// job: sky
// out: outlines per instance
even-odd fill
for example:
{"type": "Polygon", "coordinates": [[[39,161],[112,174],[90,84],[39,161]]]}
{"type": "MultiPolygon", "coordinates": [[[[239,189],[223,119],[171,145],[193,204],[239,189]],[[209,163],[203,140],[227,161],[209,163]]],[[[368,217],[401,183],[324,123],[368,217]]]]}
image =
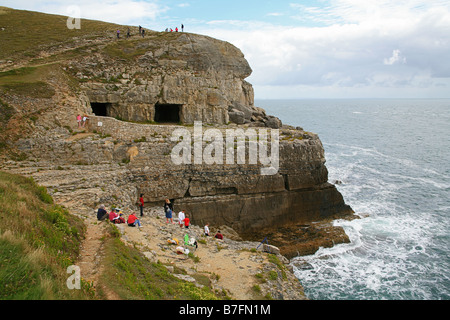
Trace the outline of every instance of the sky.
{"type": "Polygon", "coordinates": [[[348,98],[450,98],[450,0],[311,0],[299,1],[229,0],[225,1],[207,0],[79,0],[75,1],[51,0],[46,1],[0,0],[0,6],[51,13],[70,15],[69,6],[76,6],[80,9],[81,17],[130,25],[139,25],[158,31],[184,25],[186,32],[199,33],[227,41],[241,49],[253,70],[252,75],[246,80],[254,86],[256,99],[348,98]]]}

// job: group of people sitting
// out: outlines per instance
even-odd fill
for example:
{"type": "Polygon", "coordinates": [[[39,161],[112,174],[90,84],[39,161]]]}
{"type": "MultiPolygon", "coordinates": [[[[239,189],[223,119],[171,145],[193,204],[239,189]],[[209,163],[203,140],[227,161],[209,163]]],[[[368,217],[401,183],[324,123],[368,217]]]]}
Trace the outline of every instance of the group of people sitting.
{"type": "MultiPolygon", "coordinates": [[[[140,220],[137,217],[135,213],[130,214],[126,221],[120,208],[112,208],[110,213],[107,213],[105,205],[101,205],[97,212],[97,218],[100,222],[108,218],[111,223],[118,224],[123,224],[127,223],[131,227],[142,227],[140,220]]],[[[173,205],[169,199],[165,199],[164,208],[166,219],[166,223],[173,223],[173,205]]],[[[181,229],[184,226],[188,230],[190,223],[190,219],[183,209],[178,215],[178,222],[181,229]]],[[[210,236],[209,223],[207,223],[204,228],[204,236],[210,236]]],[[[219,230],[214,237],[223,240],[223,236],[219,230]]],[[[143,213],[141,210],[141,217],[143,213]]],[[[142,200],[142,194],[141,197],[142,200]]]]}
{"type": "Polygon", "coordinates": [[[135,213],[130,214],[128,217],[127,221],[126,221],[122,212],[121,209],[117,208],[112,208],[111,212],[109,213],[108,214],[104,205],[101,205],[97,212],[97,219],[100,221],[105,220],[107,217],[111,223],[118,224],[123,224],[127,223],[129,227],[142,227],[142,226],[139,219],[137,218],[135,213]]]}

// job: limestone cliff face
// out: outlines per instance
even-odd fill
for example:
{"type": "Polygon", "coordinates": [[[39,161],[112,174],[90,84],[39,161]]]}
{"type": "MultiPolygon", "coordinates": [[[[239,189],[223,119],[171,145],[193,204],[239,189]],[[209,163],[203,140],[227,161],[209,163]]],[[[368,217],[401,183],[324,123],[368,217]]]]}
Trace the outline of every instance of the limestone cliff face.
{"type": "Polygon", "coordinates": [[[317,135],[284,125],[275,117],[267,115],[264,110],[255,106],[252,86],[244,80],[251,74],[251,69],[240,50],[228,43],[200,35],[167,33],[151,33],[148,37],[114,42],[109,39],[82,45],[85,54],[67,58],[44,69],[37,67],[43,77],[39,80],[51,88],[53,94],[30,96],[22,92],[5,91],[0,102],[9,109],[5,134],[13,132],[15,138],[2,144],[23,155],[21,161],[3,161],[1,169],[32,175],[39,183],[48,187],[54,198],[71,208],[86,207],[94,209],[98,204],[117,205],[135,210],[139,193],[143,193],[147,204],[162,206],[165,198],[174,199],[176,211],[183,209],[189,214],[194,224],[229,225],[246,238],[273,228],[303,224],[352,213],[335,186],[329,183],[322,143],[317,135]],[[176,130],[184,130],[193,135],[195,121],[202,121],[205,129],[213,129],[225,136],[228,129],[256,130],[279,129],[279,168],[273,175],[261,175],[262,164],[238,163],[210,164],[202,163],[175,164],[170,155],[179,142],[171,138],[176,130]],[[86,129],[77,128],[76,114],[88,114],[90,119],[86,129]],[[154,121],[165,123],[158,126],[154,121]]]}
{"type": "Polygon", "coordinates": [[[103,110],[96,109],[98,105],[93,108],[94,113],[132,121],[152,121],[191,124],[195,121],[202,121],[208,123],[225,124],[229,122],[229,108],[236,106],[250,111],[250,119],[254,103],[252,86],[244,80],[253,72],[240,50],[228,43],[204,36],[184,33],[154,33],[143,39],[125,41],[110,44],[86,57],[71,62],[68,68],[78,80],[83,82],[82,87],[92,104],[103,104],[103,110]]]}

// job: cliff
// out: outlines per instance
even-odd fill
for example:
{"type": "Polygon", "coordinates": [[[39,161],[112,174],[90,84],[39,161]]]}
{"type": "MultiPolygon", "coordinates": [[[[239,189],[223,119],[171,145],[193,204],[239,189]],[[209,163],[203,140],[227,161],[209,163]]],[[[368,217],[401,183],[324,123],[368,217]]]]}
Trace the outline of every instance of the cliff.
{"type": "MultiPolygon", "coordinates": [[[[148,205],[161,205],[166,197],[174,201],[176,211],[183,209],[190,214],[192,223],[197,225],[230,226],[243,238],[262,241],[266,235],[273,235],[273,240],[289,258],[303,252],[312,253],[320,246],[328,246],[348,240],[342,230],[330,227],[318,228],[311,223],[351,215],[352,211],[333,184],[329,184],[322,143],[317,135],[289,126],[255,106],[252,86],[244,80],[251,74],[251,69],[240,50],[231,44],[196,34],[147,32],[144,38],[138,36],[136,28],[131,28],[133,35],[130,39],[115,39],[115,28],[129,28],[82,20],[86,28],[69,35],[63,17],[36,14],[56,25],[51,32],[68,36],[63,40],[43,41],[37,46],[24,43],[20,54],[0,57],[1,122],[2,126],[0,147],[4,158],[1,169],[32,176],[41,184],[47,187],[57,202],[75,211],[95,208],[102,203],[135,209],[138,195],[142,193],[148,205]],[[223,137],[227,137],[227,130],[241,130],[245,133],[259,135],[272,129],[279,129],[277,169],[269,174],[261,174],[268,164],[250,163],[251,137],[245,145],[245,161],[238,163],[239,142],[217,148],[205,137],[208,133],[223,137]],[[210,164],[205,162],[174,163],[173,152],[181,140],[173,136],[178,131],[191,138],[189,152],[195,152],[196,121],[202,121],[200,151],[203,155],[208,147],[214,151],[209,153],[216,161],[210,164]],[[86,128],[77,128],[76,114],[90,116],[86,128]],[[225,158],[229,150],[235,150],[231,164],[225,158]],[[285,228],[282,234],[274,234],[281,228],[285,228]],[[338,233],[330,237],[330,228],[338,233]]],[[[12,21],[20,11],[3,9],[4,21],[12,21]]],[[[4,29],[12,32],[15,25],[11,22],[4,29]]],[[[30,39],[39,32],[30,27],[30,39]]],[[[270,153],[275,148],[273,144],[266,150],[270,153]]]]}

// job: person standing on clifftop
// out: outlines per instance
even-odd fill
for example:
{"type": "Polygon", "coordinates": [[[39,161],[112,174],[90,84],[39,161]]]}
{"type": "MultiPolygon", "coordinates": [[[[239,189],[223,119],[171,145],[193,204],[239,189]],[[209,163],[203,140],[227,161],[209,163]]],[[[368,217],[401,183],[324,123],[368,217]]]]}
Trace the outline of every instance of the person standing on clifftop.
{"type": "Polygon", "coordinates": [[[182,23],[181,27],[183,33],[184,31],[184,25],[182,23]]]}
{"type": "Polygon", "coordinates": [[[178,219],[180,227],[181,229],[184,223],[185,217],[185,213],[183,209],[182,211],[180,211],[178,215],[178,219]]]}
{"type": "Polygon", "coordinates": [[[173,205],[170,201],[169,199],[166,199],[164,204],[164,208],[166,219],[166,223],[168,223],[170,218],[171,223],[173,223],[172,213],[173,211],[173,205]]]}
{"type": "Polygon", "coordinates": [[[186,213],[186,216],[184,220],[185,228],[188,229],[189,229],[190,221],[189,217],[186,213]]]}
{"type": "Polygon", "coordinates": [[[117,30],[117,39],[120,39],[120,30],[117,30]]]}
{"type": "Polygon", "coordinates": [[[144,201],[143,196],[145,195],[141,194],[140,195],[139,201],[140,213],[141,218],[143,215],[144,201]]]}

